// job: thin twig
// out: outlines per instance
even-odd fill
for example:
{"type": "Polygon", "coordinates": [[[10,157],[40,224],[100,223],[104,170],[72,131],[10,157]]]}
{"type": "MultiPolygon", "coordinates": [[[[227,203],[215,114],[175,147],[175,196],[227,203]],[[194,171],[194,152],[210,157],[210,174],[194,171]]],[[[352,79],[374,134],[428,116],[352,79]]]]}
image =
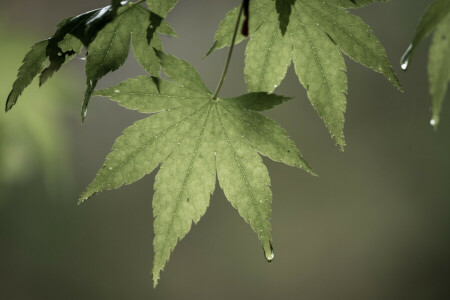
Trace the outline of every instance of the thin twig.
{"type": "Polygon", "coordinates": [[[220,91],[222,87],[228,70],[232,55],[237,35],[240,23],[241,17],[243,12],[245,0],[244,0],[241,6],[238,16],[231,43],[230,49],[228,55],[223,73],[218,85],[216,91],[213,96],[213,100],[216,100],[220,91]]]}

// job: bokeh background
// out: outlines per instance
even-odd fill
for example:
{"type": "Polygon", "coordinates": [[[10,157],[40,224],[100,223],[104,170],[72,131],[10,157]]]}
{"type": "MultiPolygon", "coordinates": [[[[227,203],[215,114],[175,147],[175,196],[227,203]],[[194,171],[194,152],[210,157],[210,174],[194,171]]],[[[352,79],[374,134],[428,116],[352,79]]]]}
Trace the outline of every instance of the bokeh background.
{"type": "MultiPolygon", "coordinates": [[[[409,43],[419,18],[431,0],[394,0],[387,4],[376,4],[356,11],[373,29],[384,45],[406,91],[402,95],[381,76],[347,59],[349,87],[345,129],[348,147],[342,154],[334,145],[326,129],[310,104],[292,69],[276,92],[296,99],[267,113],[287,130],[320,177],[314,178],[302,171],[266,160],[272,180],[273,200],[273,228],[275,259],[272,264],[266,263],[258,238],[227,201],[218,186],[206,215],[176,247],[156,289],[152,287],[151,273],[153,249],[152,208],[154,173],[128,187],[100,194],[81,206],[76,206],[77,196],[94,177],[115,139],[123,129],[145,116],[123,109],[104,98],[93,98],[85,125],[80,124],[79,113],[84,87],[83,60],[75,59],[41,89],[34,83],[11,113],[0,115],[0,299],[321,299],[450,299],[450,94],[444,106],[439,130],[435,133],[430,125],[430,101],[426,69],[429,41],[420,46],[408,73],[401,72],[398,61],[409,43]]],[[[60,19],[108,4],[106,0],[59,1],[55,0],[0,0],[0,100],[6,99],[23,57],[33,43],[50,36],[60,19]]],[[[182,0],[167,18],[180,38],[163,38],[165,50],[189,61],[195,66],[211,89],[215,87],[222,71],[227,50],[222,50],[205,59],[201,59],[211,45],[217,25],[229,9],[239,4],[240,0],[182,0]]],[[[238,45],[222,95],[233,96],[245,93],[243,73],[244,45],[238,45]]],[[[144,73],[131,55],[125,66],[101,81],[101,88],[144,73]]]]}

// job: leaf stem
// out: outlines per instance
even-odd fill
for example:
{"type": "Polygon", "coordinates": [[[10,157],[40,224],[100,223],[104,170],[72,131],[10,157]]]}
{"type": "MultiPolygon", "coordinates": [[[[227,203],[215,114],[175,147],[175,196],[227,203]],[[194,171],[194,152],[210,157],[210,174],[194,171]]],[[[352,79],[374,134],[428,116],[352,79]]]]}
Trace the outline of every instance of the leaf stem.
{"type": "Polygon", "coordinates": [[[228,70],[232,55],[237,35],[240,23],[241,17],[243,12],[245,0],[244,0],[241,5],[233,35],[230,48],[226,62],[221,78],[217,87],[216,91],[213,96],[213,100],[216,100],[220,91],[222,87],[228,70]]]}

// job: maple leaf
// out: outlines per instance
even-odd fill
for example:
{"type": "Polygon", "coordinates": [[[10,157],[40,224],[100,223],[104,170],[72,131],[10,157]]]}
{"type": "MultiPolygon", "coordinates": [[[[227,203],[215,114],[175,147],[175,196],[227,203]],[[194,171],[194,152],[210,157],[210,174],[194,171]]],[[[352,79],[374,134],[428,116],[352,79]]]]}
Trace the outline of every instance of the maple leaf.
{"type": "MultiPolygon", "coordinates": [[[[343,148],[345,144],[343,130],[346,105],[347,82],[346,67],[342,53],[356,61],[382,74],[398,88],[402,88],[387,58],[385,50],[366,24],[358,17],[349,13],[345,8],[358,7],[375,1],[305,0],[252,0],[250,4],[250,40],[246,48],[245,69],[245,77],[249,92],[259,91],[272,92],[285,76],[292,59],[300,81],[306,89],[310,101],[324,121],[336,143],[343,148]]],[[[215,42],[208,54],[218,49],[229,46],[239,8],[235,8],[226,15],[215,35],[215,42]]],[[[236,39],[237,44],[246,38],[241,35],[236,39]]]]}
{"type": "MultiPolygon", "coordinates": [[[[143,7],[137,5],[120,8],[117,17],[100,31],[96,39],[91,43],[87,49],[88,53],[86,66],[87,88],[85,98],[82,109],[82,118],[84,118],[91,95],[96,86],[99,79],[108,73],[117,69],[124,64],[128,56],[131,40],[134,53],[137,60],[149,73],[154,75],[159,76],[160,70],[159,62],[152,48],[162,49],[162,43],[158,36],[152,37],[150,45],[148,42],[147,29],[150,25],[151,12],[143,7]]],[[[160,26],[158,31],[172,35],[174,34],[166,23],[164,27],[160,26]]]]}
{"type": "Polygon", "coordinates": [[[113,1],[111,6],[97,9],[66,19],[59,24],[55,33],[50,39],[37,43],[25,57],[16,81],[6,103],[6,111],[10,110],[24,90],[39,73],[41,86],[65,63],[81,52],[83,46],[87,48],[86,66],[87,88],[82,108],[82,119],[84,119],[91,94],[99,80],[108,73],[117,70],[127,59],[131,42],[136,59],[152,75],[159,76],[160,70],[159,61],[154,53],[153,48],[162,50],[162,44],[159,37],[155,32],[168,35],[176,35],[172,28],[161,19],[157,23],[153,22],[156,15],[147,9],[134,3],[113,1]],[[50,64],[45,68],[44,63],[48,57],[50,64]],[[152,27],[151,36],[149,36],[148,27],[152,27]]]}
{"type": "Polygon", "coordinates": [[[437,0],[430,5],[421,20],[417,28],[413,40],[401,60],[401,66],[403,70],[406,70],[410,64],[410,61],[418,45],[431,33],[435,31],[429,53],[428,71],[430,87],[430,93],[432,97],[433,112],[430,124],[437,129],[440,119],[440,113],[450,80],[450,1],[446,0],[437,0]]]}
{"type": "Polygon", "coordinates": [[[273,121],[258,113],[290,99],[263,92],[252,93],[232,98],[221,98],[214,100],[211,93],[192,66],[184,61],[157,51],[163,69],[172,82],[160,79],[159,88],[151,78],[144,76],[125,81],[117,86],[94,93],[98,95],[109,97],[123,107],[145,113],[157,113],[135,123],[124,131],[116,141],[111,152],[94,180],[80,197],[81,202],[100,191],[114,189],[135,182],[161,165],[156,177],[153,207],[155,236],[153,276],[155,287],[174,247],[190,230],[192,222],[197,223],[204,214],[215,188],[216,176],[227,198],[256,233],[261,240],[268,259],[272,259],[270,221],[272,196],[268,171],[258,153],[288,165],[302,168],[314,174],[284,130],[273,121]]]}

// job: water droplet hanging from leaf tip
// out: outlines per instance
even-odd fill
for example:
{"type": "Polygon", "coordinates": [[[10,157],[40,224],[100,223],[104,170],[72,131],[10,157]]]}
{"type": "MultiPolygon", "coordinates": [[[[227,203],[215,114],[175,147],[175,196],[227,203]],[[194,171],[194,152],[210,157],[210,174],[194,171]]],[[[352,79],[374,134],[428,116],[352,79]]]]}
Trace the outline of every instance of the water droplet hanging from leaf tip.
{"type": "Polygon", "coordinates": [[[406,71],[409,66],[410,62],[410,60],[413,48],[413,44],[410,44],[408,48],[405,52],[401,59],[400,63],[401,65],[401,69],[404,71],[406,71]]]}
{"type": "Polygon", "coordinates": [[[269,244],[269,251],[266,251],[265,247],[263,247],[265,257],[268,263],[271,263],[273,261],[274,257],[274,250],[272,245],[270,241],[269,244]]]}

